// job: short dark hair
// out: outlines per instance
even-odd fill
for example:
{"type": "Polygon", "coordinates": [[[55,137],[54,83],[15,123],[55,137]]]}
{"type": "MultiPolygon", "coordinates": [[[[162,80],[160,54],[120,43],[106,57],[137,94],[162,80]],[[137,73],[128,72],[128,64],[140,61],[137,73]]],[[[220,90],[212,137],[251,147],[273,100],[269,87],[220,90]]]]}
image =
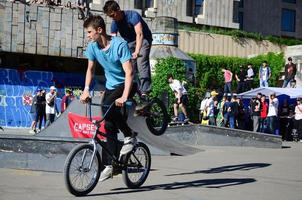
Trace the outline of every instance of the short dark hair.
{"type": "Polygon", "coordinates": [[[120,6],[119,5],[116,1],[112,0],[110,0],[106,2],[103,8],[103,10],[105,14],[109,14],[113,12],[118,11],[120,10],[120,6]]]}
{"type": "Polygon", "coordinates": [[[292,58],[290,57],[288,57],[288,61],[292,61],[292,58]]]}
{"type": "Polygon", "coordinates": [[[97,15],[94,15],[90,16],[85,20],[83,25],[85,29],[86,28],[87,28],[91,26],[92,27],[95,29],[97,29],[99,27],[105,30],[106,32],[106,26],[104,20],[101,16],[97,15]]]}
{"type": "Polygon", "coordinates": [[[172,74],[168,74],[167,76],[167,80],[171,79],[170,78],[174,79],[173,75],[172,74]]]}
{"type": "Polygon", "coordinates": [[[265,60],[265,61],[262,62],[266,64],[267,64],[269,63],[265,60]]]}

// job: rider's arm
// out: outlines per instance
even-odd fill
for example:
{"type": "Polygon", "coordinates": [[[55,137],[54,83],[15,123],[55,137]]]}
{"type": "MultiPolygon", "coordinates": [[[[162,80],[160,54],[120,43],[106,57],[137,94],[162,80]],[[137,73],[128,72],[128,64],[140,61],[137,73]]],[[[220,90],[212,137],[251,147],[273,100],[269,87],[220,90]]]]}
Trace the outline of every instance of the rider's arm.
{"type": "Polygon", "coordinates": [[[130,93],[132,87],[133,77],[133,68],[130,60],[122,64],[123,68],[125,72],[125,84],[123,93],[122,97],[126,99],[128,99],[128,97],[130,93]]]}
{"type": "Polygon", "coordinates": [[[80,99],[83,101],[85,101],[89,96],[89,87],[91,83],[93,77],[94,71],[95,63],[94,61],[88,60],[88,65],[86,73],[85,84],[85,88],[83,92],[83,94],[82,94],[80,99]]]}
{"type": "Polygon", "coordinates": [[[140,50],[142,46],[143,40],[143,30],[141,22],[140,22],[138,23],[137,23],[134,27],[136,35],[136,45],[134,53],[133,52],[132,56],[134,59],[138,57],[140,50]]]}
{"type": "Polygon", "coordinates": [[[94,67],[95,67],[94,63],[96,62],[89,60],[88,61],[88,65],[86,73],[85,83],[85,87],[89,87],[91,83],[93,77],[94,71],[94,67]]]}
{"type": "Polygon", "coordinates": [[[130,59],[122,64],[123,69],[125,72],[125,83],[123,92],[122,97],[116,100],[117,105],[122,106],[124,102],[126,102],[128,98],[132,87],[133,77],[133,69],[130,59]]]}

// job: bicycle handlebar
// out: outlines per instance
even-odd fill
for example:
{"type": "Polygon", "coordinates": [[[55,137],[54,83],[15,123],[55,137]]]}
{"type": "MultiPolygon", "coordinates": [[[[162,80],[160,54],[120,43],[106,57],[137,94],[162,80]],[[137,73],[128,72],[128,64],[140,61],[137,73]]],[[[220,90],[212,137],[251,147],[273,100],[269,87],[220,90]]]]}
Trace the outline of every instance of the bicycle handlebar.
{"type": "Polygon", "coordinates": [[[105,104],[101,104],[93,103],[91,102],[91,98],[89,98],[88,102],[87,100],[89,115],[89,119],[92,123],[93,122],[94,125],[98,126],[98,124],[102,122],[106,117],[107,115],[110,111],[115,103],[115,101],[110,104],[111,105],[105,104]],[[92,119],[91,108],[92,105],[96,106],[107,107],[108,107],[107,111],[104,113],[101,120],[96,120],[94,123],[92,119]]]}

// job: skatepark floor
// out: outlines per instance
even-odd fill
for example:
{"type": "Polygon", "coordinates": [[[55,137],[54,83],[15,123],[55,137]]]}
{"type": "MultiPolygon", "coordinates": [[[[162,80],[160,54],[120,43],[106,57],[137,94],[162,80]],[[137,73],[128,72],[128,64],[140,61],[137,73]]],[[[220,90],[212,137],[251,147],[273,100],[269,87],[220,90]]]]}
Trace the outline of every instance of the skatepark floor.
{"type": "MultiPolygon", "coordinates": [[[[302,165],[302,143],[285,142],[282,149],[276,149],[245,147],[217,147],[203,146],[204,151],[188,156],[152,156],[152,170],[145,184],[139,190],[127,189],[123,183],[121,175],[118,176],[103,183],[99,183],[89,196],[83,199],[128,200],[132,200],[136,199],[149,200],[161,199],[170,200],[183,199],[194,200],[253,200],[257,199],[262,200],[302,200],[302,175],[301,171],[302,165]]],[[[19,170],[7,169],[0,169],[0,199],[13,200],[48,200],[52,199],[61,200],[75,199],[66,190],[62,173],[53,173],[38,171],[19,170]]]]}

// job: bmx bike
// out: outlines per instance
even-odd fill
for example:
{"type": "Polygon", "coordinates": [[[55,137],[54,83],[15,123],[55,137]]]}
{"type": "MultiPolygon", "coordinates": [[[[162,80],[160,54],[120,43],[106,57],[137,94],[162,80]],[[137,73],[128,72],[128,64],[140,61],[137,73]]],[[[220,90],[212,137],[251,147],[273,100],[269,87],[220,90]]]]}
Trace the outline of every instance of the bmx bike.
{"type": "MultiPolygon", "coordinates": [[[[121,141],[111,136],[100,131],[101,124],[104,120],[114,104],[114,102],[110,105],[97,104],[103,107],[108,107],[101,120],[92,120],[90,115],[90,120],[96,128],[94,133],[89,143],[78,145],[71,150],[66,159],[64,167],[64,178],[66,187],[70,193],[76,196],[84,196],[91,192],[97,185],[102,169],[104,169],[103,158],[100,153],[101,152],[112,158],[113,174],[117,174],[122,173],[123,180],[128,188],[139,188],[145,181],[149,175],[151,164],[151,156],[150,151],[147,145],[138,141],[132,151],[127,154],[118,157],[107,148],[105,143],[101,140],[99,136],[102,136],[106,138],[111,138],[117,146],[121,145],[121,141]]],[[[153,99],[148,104],[141,114],[146,117],[146,122],[148,127],[153,134],[158,135],[162,134],[166,129],[168,123],[167,112],[162,102],[157,99],[153,99]],[[164,123],[163,121],[159,127],[159,121],[152,118],[160,116],[164,117],[164,123]]],[[[89,103],[89,109],[93,105],[92,103],[89,103]]]]}

